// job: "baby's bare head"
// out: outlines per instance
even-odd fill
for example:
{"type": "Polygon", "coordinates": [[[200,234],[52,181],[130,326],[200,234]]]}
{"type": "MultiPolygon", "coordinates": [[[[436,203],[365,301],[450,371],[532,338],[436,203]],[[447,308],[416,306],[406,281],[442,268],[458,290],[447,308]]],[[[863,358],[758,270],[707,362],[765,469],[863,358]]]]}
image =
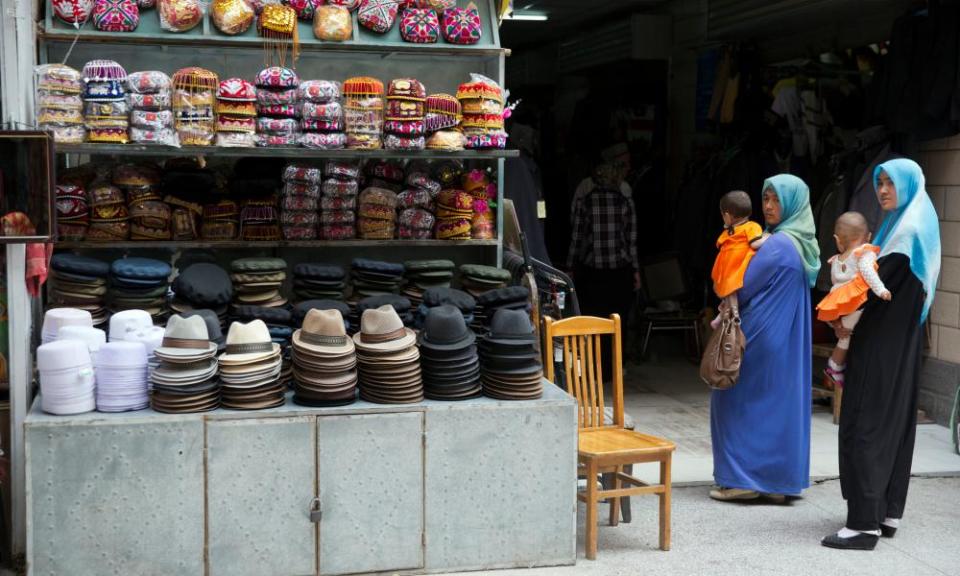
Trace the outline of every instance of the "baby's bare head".
{"type": "Polygon", "coordinates": [[[864,216],[860,212],[851,211],[844,213],[838,217],[835,223],[835,234],[841,243],[848,247],[855,243],[865,243],[869,241],[870,233],[869,226],[864,216]]]}

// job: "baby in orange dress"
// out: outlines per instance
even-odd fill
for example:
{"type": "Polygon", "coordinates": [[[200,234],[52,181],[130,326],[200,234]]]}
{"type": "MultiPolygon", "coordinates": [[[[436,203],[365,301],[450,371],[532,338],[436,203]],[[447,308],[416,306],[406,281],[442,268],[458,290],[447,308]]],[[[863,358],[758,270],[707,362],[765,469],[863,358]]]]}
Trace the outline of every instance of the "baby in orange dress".
{"type": "MultiPolygon", "coordinates": [[[[870,243],[871,235],[868,225],[863,215],[857,212],[846,212],[836,220],[834,237],[839,253],[830,259],[832,285],[831,292],[817,305],[818,319],[836,326],[837,321],[850,331],[854,329],[862,314],[861,308],[866,302],[870,291],[887,302],[893,297],[878,275],[877,258],[881,249],[870,243]]],[[[838,387],[843,385],[846,355],[850,342],[850,336],[839,340],[828,362],[825,373],[838,387]]]]}
{"type": "MultiPolygon", "coordinates": [[[[716,295],[722,300],[720,306],[721,311],[728,309],[738,310],[737,292],[743,285],[744,274],[752,257],[769,235],[765,233],[759,224],[750,220],[752,205],[749,195],[742,191],[730,191],[720,199],[720,207],[725,229],[716,242],[719,251],[711,274],[716,295]]],[[[720,326],[722,313],[710,323],[714,330],[720,326]]]]}

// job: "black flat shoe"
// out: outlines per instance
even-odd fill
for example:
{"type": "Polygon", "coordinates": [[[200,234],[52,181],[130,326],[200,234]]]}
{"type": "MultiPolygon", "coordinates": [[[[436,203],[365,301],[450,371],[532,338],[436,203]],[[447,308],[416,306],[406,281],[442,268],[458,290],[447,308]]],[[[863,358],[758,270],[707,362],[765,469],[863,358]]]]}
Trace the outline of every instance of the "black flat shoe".
{"type": "Polygon", "coordinates": [[[886,538],[893,538],[898,528],[885,525],[881,523],[880,525],[881,535],[886,538]]]}
{"type": "Polygon", "coordinates": [[[837,549],[852,550],[873,550],[880,538],[875,535],[861,533],[857,535],[849,538],[841,538],[836,534],[832,534],[822,539],[821,544],[824,546],[837,549]]]}

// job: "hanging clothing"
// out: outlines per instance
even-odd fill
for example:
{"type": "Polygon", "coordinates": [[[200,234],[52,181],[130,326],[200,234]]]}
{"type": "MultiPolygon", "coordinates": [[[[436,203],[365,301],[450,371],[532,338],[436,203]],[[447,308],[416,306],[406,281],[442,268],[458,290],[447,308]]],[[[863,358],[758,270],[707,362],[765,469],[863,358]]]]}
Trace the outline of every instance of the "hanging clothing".
{"type": "Polygon", "coordinates": [[[813,90],[803,90],[800,95],[803,116],[803,126],[807,136],[807,141],[809,148],[809,156],[813,164],[816,164],[823,150],[821,139],[825,131],[832,123],[832,118],[825,104],[813,90]]]}
{"type": "Polygon", "coordinates": [[[781,207],[781,222],[775,226],[769,227],[767,231],[784,233],[794,244],[801,259],[810,287],[814,286],[820,269],[820,249],[817,242],[815,224],[809,198],[809,188],[801,179],[789,174],[781,174],[764,180],[763,191],[772,188],[777,194],[781,207]]]}
{"type": "Polygon", "coordinates": [[[847,210],[847,206],[849,202],[847,179],[841,176],[835,179],[832,183],[824,192],[815,208],[817,237],[818,243],[821,248],[821,268],[818,274],[816,289],[822,292],[829,292],[833,285],[830,275],[829,255],[835,243],[833,236],[836,219],[847,210]]]}
{"type": "Polygon", "coordinates": [[[804,125],[803,104],[795,84],[793,85],[784,85],[777,91],[771,108],[773,112],[786,120],[792,135],[792,154],[796,157],[805,157],[809,155],[810,146],[806,129],[804,125]]]}
{"type": "Polygon", "coordinates": [[[916,430],[917,391],[922,359],[923,323],[933,299],[940,263],[940,244],[938,220],[925,190],[922,169],[909,159],[896,159],[882,164],[876,168],[874,182],[881,171],[890,177],[897,190],[897,208],[888,213],[874,240],[880,247],[879,276],[893,297],[889,302],[869,296],[851,343],[840,423],[840,472],[842,493],[848,504],[847,527],[854,530],[876,530],[885,517],[902,518],[909,481],[916,430]]]}
{"type": "Polygon", "coordinates": [[[738,382],[732,389],[711,392],[711,426],[715,483],[721,487],[747,489],[765,493],[796,495],[809,486],[810,413],[812,370],[811,300],[805,266],[793,241],[786,233],[779,232],[767,239],[751,261],[738,296],[743,330],[748,341],[738,382]]]}

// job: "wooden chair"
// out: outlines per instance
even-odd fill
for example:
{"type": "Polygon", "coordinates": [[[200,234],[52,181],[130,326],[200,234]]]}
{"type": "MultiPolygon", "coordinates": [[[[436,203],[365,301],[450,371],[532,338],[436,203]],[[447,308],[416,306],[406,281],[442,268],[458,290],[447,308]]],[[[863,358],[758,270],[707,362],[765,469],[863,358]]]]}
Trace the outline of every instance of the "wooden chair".
{"type": "Polygon", "coordinates": [[[547,380],[555,381],[554,359],[554,338],[562,338],[565,379],[568,393],[576,398],[579,406],[578,473],[586,477],[586,493],[578,493],[578,500],[586,502],[587,511],[585,546],[587,559],[596,559],[597,539],[598,503],[610,498],[610,526],[618,525],[620,498],[654,493],[660,497],[659,545],[662,550],[670,550],[671,466],[674,442],[624,429],[624,418],[620,315],[614,314],[608,319],[580,316],[557,321],[545,317],[544,363],[547,368],[547,380]],[[613,425],[604,426],[605,402],[602,369],[601,336],[612,336],[613,425]],[[660,484],[648,485],[624,471],[624,466],[657,461],[660,465],[660,484]],[[596,480],[600,473],[612,473],[614,487],[598,489],[596,480]]]}

